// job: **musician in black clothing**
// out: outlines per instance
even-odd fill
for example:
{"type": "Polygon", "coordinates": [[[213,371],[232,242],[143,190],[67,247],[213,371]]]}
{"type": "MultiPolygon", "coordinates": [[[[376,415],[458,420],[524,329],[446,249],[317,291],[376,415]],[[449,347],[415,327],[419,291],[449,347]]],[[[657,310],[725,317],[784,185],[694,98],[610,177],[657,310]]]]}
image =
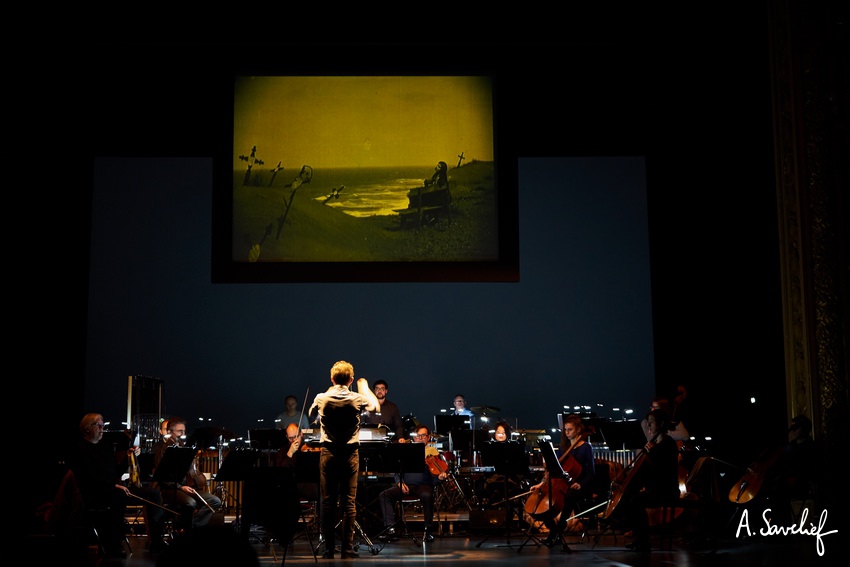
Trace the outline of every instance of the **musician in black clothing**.
{"type": "MultiPolygon", "coordinates": [[[[559,463],[568,474],[572,473],[565,486],[552,488],[552,498],[559,500],[547,513],[540,514],[539,518],[549,530],[549,535],[542,543],[550,548],[560,542],[564,551],[571,551],[563,539],[563,533],[572,514],[576,511],[580,499],[587,496],[591,490],[591,482],[595,474],[595,462],[592,446],[585,440],[585,426],[580,416],[571,413],[564,420],[558,452],[559,463]],[[556,520],[557,511],[561,512],[556,520]]],[[[530,489],[535,492],[548,489],[549,481],[549,472],[547,469],[542,480],[530,489]]]]}
{"type": "Polygon", "coordinates": [[[622,497],[622,506],[623,516],[634,532],[634,541],[626,546],[630,549],[645,552],[650,550],[649,523],[647,509],[673,504],[679,499],[678,451],[676,443],[668,433],[670,422],[669,416],[664,410],[654,409],[647,416],[647,422],[650,438],[640,453],[636,456],[630,471],[625,471],[629,481],[624,483],[626,492],[622,497]]]}
{"type": "Polygon", "coordinates": [[[79,426],[81,435],[68,459],[68,464],[81,495],[86,513],[90,514],[100,536],[106,553],[111,556],[125,557],[126,553],[121,547],[126,534],[124,516],[126,507],[130,502],[141,503],[134,495],[147,501],[146,511],[151,551],[160,551],[162,544],[162,522],[163,516],[161,495],[158,490],[147,486],[126,486],[121,479],[129,464],[129,453],[124,450],[116,451],[105,443],[101,443],[104,433],[103,415],[96,413],[89,413],[83,416],[79,426]]]}
{"type": "MultiPolygon", "coordinates": [[[[396,517],[394,509],[395,503],[405,497],[413,496],[419,498],[423,507],[424,536],[422,541],[429,542],[434,541],[432,525],[434,510],[434,491],[436,482],[447,478],[448,474],[444,472],[434,475],[424,461],[422,470],[405,472],[403,477],[397,473],[394,485],[381,492],[379,500],[385,527],[381,539],[390,540],[397,538],[394,527],[396,521],[396,517]]],[[[414,439],[414,443],[430,443],[431,433],[426,425],[418,425],[414,439]]]]}
{"type": "MultiPolygon", "coordinates": [[[[215,511],[221,508],[222,502],[219,497],[207,491],[207,478],[199,472],[194,461],[192,465],[180,482],[162,482],[154,483],[161,493],[164,501],[175,508],[180,514],[178,524],[178,529],[188,531],[195,527],[202,527],[208,525],[212,519],[215,511]]],[[[168,432],[162,441],[157,442],[153,447],[154,459],[154,469],[158,466],[169,447],[178,447],[183,446],[186,434],[186,420],[180,417],[172,416],[168,421],[167,428],[168,432]]]]}
{"type": "Polygon", "coordinates": [[[325,548],[323,557],[333,559],[335,551],[335,528],[339,510],[341,514],[342,557],[358,557],[353,549],[354,523],[356,516],[356,501],[359,466],[359,444],[360,416],[363,410],[375,411],[380,403],[368,386],[366,378],[357,379],[357,393],[349,389],[354,381],[354,369],[351,363],[339,360],[331,367],[330,376],[332,385],[327,391],[317,394],[308,412],[311,417],[317,416],[321,427],[320,486],[322,501],[322,535],[325,548]]]}
{"type": "Polygon", "coordinates": [[[393,441],[397,441],[404,442],[408,441],[404,436],[404,427],[401,414],[397,405],[393,402],[387,399],[388,385],[386,381],[381,379],[374,381],[373,391],[379,402],[380,406],[374,411],[364,411],[361,415],[361,424],[365,426],[373,425],[376,426],[386,426],[388,430],[394,434],[393,441]]]}

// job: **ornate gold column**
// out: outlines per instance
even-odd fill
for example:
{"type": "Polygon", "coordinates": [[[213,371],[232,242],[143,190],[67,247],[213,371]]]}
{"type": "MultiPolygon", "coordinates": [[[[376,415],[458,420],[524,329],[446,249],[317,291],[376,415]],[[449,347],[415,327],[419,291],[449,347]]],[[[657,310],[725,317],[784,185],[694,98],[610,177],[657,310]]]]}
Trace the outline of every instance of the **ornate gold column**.
{"type": "MultiPolygon", "coordinates": [[[[848,137],[847,21],[842,22],[837,11],[819,3],[789,0],[768,2],[777,195],[785,349],[788,418],[801,413],[812,418],[815,436],[828,456],[845,453],[850,421],[847,357],[848,341],[848,253],[847,242],[848,164],[850,160],[848,137]]],[[[821,497],[830,498],[829,491],[821,497]]]]}

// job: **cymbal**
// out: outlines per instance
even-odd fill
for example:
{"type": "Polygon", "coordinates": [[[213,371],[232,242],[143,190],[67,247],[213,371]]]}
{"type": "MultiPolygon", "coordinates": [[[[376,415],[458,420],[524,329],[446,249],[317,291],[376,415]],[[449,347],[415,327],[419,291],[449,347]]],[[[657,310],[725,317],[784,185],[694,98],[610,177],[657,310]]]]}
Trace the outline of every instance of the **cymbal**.
{"type": "Polygon", "coordinates": [[[517,429],[513,431],[517,432],[515,433],[530,434],[545,434],[546,430],[523,429],[517,429]]]}
{"type": "Polygon", "coordinates": [[[491,412],[493,413],[501,411],[499,408],[491,406],[484,405],[480,406],[477,406],[469,408],[474,412],[485,413],[491,412]]]}

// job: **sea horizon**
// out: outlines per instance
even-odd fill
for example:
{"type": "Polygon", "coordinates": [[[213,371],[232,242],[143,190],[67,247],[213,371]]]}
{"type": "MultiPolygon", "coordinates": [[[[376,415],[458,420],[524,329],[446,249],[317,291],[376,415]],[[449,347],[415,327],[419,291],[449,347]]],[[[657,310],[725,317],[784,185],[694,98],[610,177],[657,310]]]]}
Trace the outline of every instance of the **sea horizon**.
{"type": "MultiPolygon", "coordinates": [[[[423,186],[426,178],[430,178],[434,171],[433,166],[408,166],[314,168],[311,182],[300,186],[299,192],[305,193],[311,198],[344,213],[358,218],[395,215],[398,209],[406,209],[409,203],[408,196],[410,189],[423,186]]],[[[284,188],[297,176],[297,170],[279,172],[273,177],[270,171],[252,172],[252,184],[259,187],[284,188]]],[[[237,170],[235,179],[239,179],[237,170]]]]}

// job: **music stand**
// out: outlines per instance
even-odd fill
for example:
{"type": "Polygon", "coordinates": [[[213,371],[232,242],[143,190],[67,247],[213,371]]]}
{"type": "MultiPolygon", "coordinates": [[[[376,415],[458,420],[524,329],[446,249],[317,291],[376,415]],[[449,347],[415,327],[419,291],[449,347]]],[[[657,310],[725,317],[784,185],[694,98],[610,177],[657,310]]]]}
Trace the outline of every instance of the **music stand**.
{"type": "Polygon", "coordinates": [[[126,452],[130,447],[135,434],[122,430],[116,431],[105,431],[99,443],[103,446],[111,446],[114,454],[116,455],[122,451],[126,452]]]}
{"type": "MultiPolygon", "coordinates": [[[[426,470],[425,457],[425,443],[394,443],[386,445],[378,466],[380,472],[392,472],[399,475],[399,480],[404,481],[404,471],[412,471],[417,472],[426,470]]],[[[386,527],[377,535],[379,537],[400,523],[405,526],[404,532],[408,533],[403,515],[403,508],[394,524],[386,527]]],[[[411,536],[414,545],[420,544],[415,537],[411,536]]]]}
{"type": "MultiPolygon", "coordinates": [[[[567,481],[569,477],[562,467],[555,452],[554,446],[549,441],[538,440],[538,444],[545,463],[548,476],[548,492],[549,504],[548,509],[551,510],[553,493],[552,488],[552,483],[553,479],[561,479],[567,481]]],[[[537,546],[542,543],[531,533],[533,526],[533,522],[528,531],[526,540],[519,546],[518,553],[522,549],[529,540],[534,539],[537,546]]]]}
{"type": "Polygon", "coordinates": [[[165,482],[179,484],[188,473],[196,453],[195,449],[188,447],[173,446],[166,449],[153,474],[153,481],[161,484],[165,482]]]}
{"type": "MultiPolygon", "coordinates": [[[[482,445],[482,456],[485,463],[492,463],[495,468],[495,474],[503,475],[503,503],[507,504],[503,525],[506,537],[506,547],[513,547],[510,543],[510,523],[513,518],[513,505],[508,496],[507,488],[509,476],[522,476],[528,473],[528,461],[524,445],[513,442],[490,442],[482,445]]],[[[475,546],[479,547],[490,537],[489,535],[475,546]]]]}
{"type": "Polygon", "coordinates": [[[443,435],[448,435],[452,432],[462,430],[469,430],[471,426],[471,416],[455,415],[434,415],[434,432],[443,435]]]}
{"type": "Polygon", "coordinates": [[[636,450],[645,446],[647,440],[642,429],[639,421],[633,420],[621,421],[604,423],[599,425],[599,430],[606,445],[612,450],[636,450]]]}
{"type": "Polygon", "coordinates": [[[290,444],[284,429],[276,429],[249,429],[249,442],[252,449],[263,451],[266,455],[266,464],[273,467],[273,461],[276,451],[289,448],[290,444]]]}
{"type": "MultiPolygon", "coordinates": [[[[467,428],[453,431],[450,434],[450,444],[453,450],[460,448],[463,452],[468,453],[469,459],[468,466],[476,466],[475,459],[476,448],[487,443],[489,439],[489,431],[481,429],[471,429],[467,428]]],[[[464,416],[450,416],[453,417],[466,417],[464,416]]]]}
{"type": "Polygon", "coordinates": [[[289,448],[289,442],[284,429],[279,429],[274,428],[270,429],[249,429],[249,441],[252,449],[272,449],[289,448]]]}
{"type": "MultiPolygon", "coordinates": [[[[229,481],[244,481],[250,479],[259,455],[259,451],[251,449],[230,450],[218,470],[216,477],[216,482],[229,481]]],[[[236,498],[236,512],[234,521],[240,526],[241,502],[236,498]]],[[[246,526],[242,524],[243,533],[247,534],[249,530],[250,524],[246,526]]]]}

